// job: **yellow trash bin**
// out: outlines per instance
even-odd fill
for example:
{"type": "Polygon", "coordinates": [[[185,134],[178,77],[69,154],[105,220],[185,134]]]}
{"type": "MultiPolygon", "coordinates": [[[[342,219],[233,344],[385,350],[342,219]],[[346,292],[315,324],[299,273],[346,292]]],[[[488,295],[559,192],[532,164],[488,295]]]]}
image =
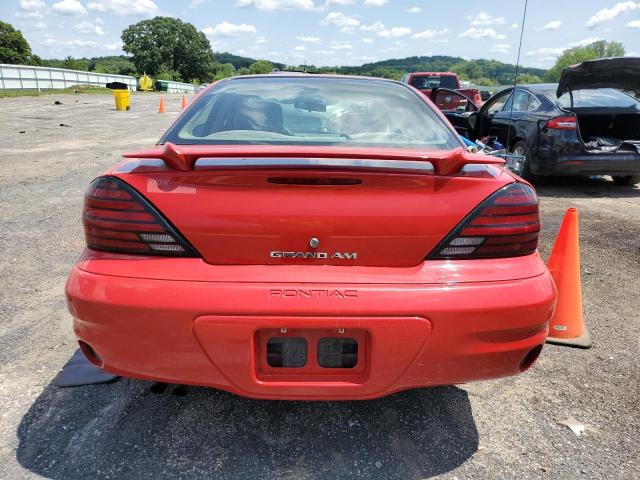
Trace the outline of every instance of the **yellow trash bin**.
{"type": "Polygon", "coordinates": [[[123,111],[130,110],[130,90],[113,90],[113,94],[115,101],[116,106],[116,110],[123,111]]]}
{"type": "Polygon", "coordinates": [[[148,75],[147,77],[146,73],[141,77],[140,78],[138,84],[138,89],[142,91],[149,91],[153,90],[153,80],[148,75]]]}

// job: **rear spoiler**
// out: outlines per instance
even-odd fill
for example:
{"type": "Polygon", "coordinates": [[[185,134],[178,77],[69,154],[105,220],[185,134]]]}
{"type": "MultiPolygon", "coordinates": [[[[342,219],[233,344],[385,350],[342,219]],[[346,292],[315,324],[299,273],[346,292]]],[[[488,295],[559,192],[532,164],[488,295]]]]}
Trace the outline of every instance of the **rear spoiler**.
{"type": "MultiPolygon", "coordinates": [[[[358,168],[358,162],[347,162],[348,160],[367,161],[370,167],[377,160],[387,164],[391,161],[420,162],[431,164],[437,175],[451,175],[457,173],[463,166],[471,164],[485,164],[503,165],[505,160],[497,157],[468,153],[462,148],[446,151],[437,151],[424,153],[417,150],[399,149],[327,147],[258,145],[175,145],[168,142],[151,149],[125,153],[122,157],[140,159],[161,159],[170,168],[180,171],[188,171],[193,170],[198,159],[260,158],[279,159],[287,158],[324,159],[336,159],[332,166],[339,167],[339,160],[345,160],[345,168],[358,168]]],[[[289,162],[287,167],[295,167],[295,163],[289,162]]]]}

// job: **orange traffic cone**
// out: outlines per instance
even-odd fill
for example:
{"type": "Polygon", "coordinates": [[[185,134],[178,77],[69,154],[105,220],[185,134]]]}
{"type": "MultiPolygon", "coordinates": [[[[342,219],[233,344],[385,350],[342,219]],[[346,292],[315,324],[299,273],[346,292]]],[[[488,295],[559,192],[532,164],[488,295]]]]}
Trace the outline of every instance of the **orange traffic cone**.
{"type": "Polygon", "coordinates": [[[181,109],[184,110],[186,108],[187,104],[186,98],[184,94],[183,93],[182,100],[181,109]]]}
{"type": "Polygon", "coordinates": [[[580,269],[578,211],[574,206],[567,210],[547,263],[548,268],[557,286],[558,294],[555,313],[550,322],[547,342],[557,344],[582,348],[590,348],[592,344],[583,319],[580,269]]]}
{"type": "Polygon", "coordinates": [[[165,113],[165,105],[163,97],[161,95],[160,99],[158,111],[158,113],[165,113]]]}

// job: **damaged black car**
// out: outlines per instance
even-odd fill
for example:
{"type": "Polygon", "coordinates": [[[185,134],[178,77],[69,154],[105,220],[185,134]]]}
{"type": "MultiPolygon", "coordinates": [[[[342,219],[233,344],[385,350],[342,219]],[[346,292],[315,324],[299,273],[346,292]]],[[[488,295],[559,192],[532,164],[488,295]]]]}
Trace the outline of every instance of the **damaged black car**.
{"type": "Polygon", "coordinates": [[[617,184],[625,185],[640,182],[640,100],[630,93],[640,88],[640,58],[611,58],[584,62],[565,69],[558,84],[522,85],[500,91],[478,109],[469,98],[465,105],[461,93],[442,89],[432,92],[432,100],[439,95],[455,96],[459,100],[457,110],[444,112],[459,132],[473,140],[493,135],[513,153],[527,157],[518,173],[532,180],[554,175],[611,175],[617,184]]]}

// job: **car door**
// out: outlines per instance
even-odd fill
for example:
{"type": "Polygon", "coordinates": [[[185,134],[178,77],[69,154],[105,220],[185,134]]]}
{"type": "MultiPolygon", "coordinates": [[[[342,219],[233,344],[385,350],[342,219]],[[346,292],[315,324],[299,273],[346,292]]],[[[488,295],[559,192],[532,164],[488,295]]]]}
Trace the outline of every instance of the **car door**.
{"type": "Polygon", "coordinates": [[[475,122],[478,108],[470,98],[458,91],[445,88],[436,88],[431,93],[431,100],[443,113],[454,127],[459,134],[471,139],[475,138],[474,132],[475,128],[475,122]]]}
{"type": "Polygon", "coordinates": [[[518,88],[514,93],[510,95],[500,111],[498,111],[493,115],[491,123],[490,134],[497,137],[500,142],[506,146],[511,143],[514,138],[518,137],[518,132],[523,130],[521,126],[523,122],[527,122],[528,117],[530,117],[528,107],[530,102],[537,101],[528,91],[518,88]]]}
{"type": "Polygon", "coordinates": [[[507,89],[496,94],[492,97],[478,110],[475,132],[475,138],[481,138],[488,135],[496,135],[496,133],[499,129],[500,125],[493,125],[496,114],[502,110],[510,95],[512,89],[507,89]]]}

